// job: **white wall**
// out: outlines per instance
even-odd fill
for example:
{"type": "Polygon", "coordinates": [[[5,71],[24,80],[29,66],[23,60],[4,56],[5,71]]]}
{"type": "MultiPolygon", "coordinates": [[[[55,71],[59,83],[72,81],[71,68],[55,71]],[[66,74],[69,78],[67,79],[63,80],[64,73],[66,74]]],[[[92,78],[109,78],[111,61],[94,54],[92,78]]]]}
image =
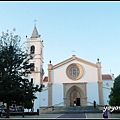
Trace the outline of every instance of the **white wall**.
{"type": "Polygon", "coordinates": [[[37,112],[37,108],[38,110],[40,105],[39,103],[39,99],[41,99],[39,97],[40,93],[38,91],[36,94],[35,92],[35,96],[38,98],[34,100],[34,112],[37,112]]]}
{"type": "Polygon", "coordinates": [[[83,63],[81,63],[75,60],[74,60],[57,68],[52,71],[52,75],[53,77],[52,82],[54,83],[53,86],[54,90],[53,88],[53,96],[54,94],[53,99],[54,97],[53,102],[53,104],[59,103],[63,101],[63,88],[62,83],[74,83],[83,82],[87,82],[87,101],[93,103],[94,99],[98,105],[99,101],[98,89],[98,85],[97,80],[98,82],[97,68],[91,66],[83,63]],[[72,80],[68,78],[66,72],[66,68],[71,64],[73,63],[77,63],[81,65],[83,69],[83,76],[78,80],[72,80]]]}
{"type": "Polygon", "coordinates": [[[48,82],[43,82],[43,85],[46,87],[48,87],[48,82]]]}
{"type": "MultiPolygon", "coordinates": [[[[93,103],[94,99],[98,105],[99,104],[99,100],[98,87],[98,83],[96,82],[88,82],[87,85],[87,102],[89,102],[93,103]]],[[[88,103],[86,103],[89,105],[92,105],[88,103]]]]}
{"type": "MultiPolygon", "coordinates": [[[[40,37],[38,38],[27,38],[25,42],[26,48],[28,50],[28,54],[30,54],[30,49],[33,44],[35,47],[35,52],[34,56],[35,55],[33,59],[28,62],[36,64],[35,65],[35,70],[36,71],[32,72],[31,73],[29,76],[30,81],[32,77],[33,78],[33,82],[35,86],[38,85],[40,86],[41,83],[40,82],[42,81],[40,77],[41,74],[40,73],[41,68],[43,68],[43,49],[44,45],[43,47],[43,42],[42,42],[40,37]]],[[[44,91],[41,93],[39,92],[35,93],[35,96],[38,98],[34,100],[34,111],[38,111],[36,110],[39,109],[40,105],[40,102],[43,102],[43,105],[49,102],[45,102],[47,101],[43,99],[43,97],[47,97],[48,96],[47,93],[49,92],[44,91]],[[41,97],[42,99],[39,98],[41,97]]]]}
{"type": "Polygon", "coordinates": [[[77,62],[79,61],[73,60],[75,61],[72,61],[68,63],[53,70],[53,74],[52,72],[53,78],[53,82],[56,83],[71,83],[86,82],[94,82],[98,81],[97,70],[97,68],[91,66],[81,63],[77,62]],[[83,76],[78,80],[72,80],[67,77],[66,73],[66,69],[68,66],[69,65],[73,63],[79,63],[83,68],[83,76]]]}
{"type": "Polygon", "coordinates": [[[113,82],[115,81],[111,80],[103,80],[103,91],[104,101],[104,105],[108,105],[110,103],[106,102],[109,100],[109,96],[111,91],[111,87],[113,87],[113,82]]]}
{"type": "Polygon", "coordinates": [[[39,74],[34,73],[30,75],[30,79],[33,78],[33,81],[34,85],[39,85],[40,87],[40,74],[39,74]]]}
{"type": "Polygon", "coordinates": [[[63,98],[63,84],[60,84],[56,83],[52,85],[52,90],[53,96],[52,101],[52,105],[63,106],[63,102],[61,105],[60,103],[64,101],[63,98]]]}
{"type": "Polygon", "coordinates": [[[37,108],[38,110],[40,106],[48,106],[48,90],[46,86],[45,88],[43,88],[42,92],[38,92],[35,94],[37,97],[37,99],[35,99],[34,104],[34,112],[37,112],[37,108]]]}
{"type": "Polygon", "coordinates": [[[35,47],[35,54],[33,55],[35,55],[33,59],[29,61],[31,62],[29,63],[34,63],[35,65],[35,72],[38,72],[36,73],[32,72],[30,75],[30,78],[34,78],[35,79],[34,84],[36,84],[40,85],[40,70],[42,66],[43,68],[43,46],[44,48],[42,41],[41,43],[41,38],[27,38],[25,42],[27,49],[28,49],[28,53],[30,53],[30,49],[33,44],[35,47]],[[42,55],[41,52],[41,48],[42,50],[42,55]]]}
{"type": "Polygon", "coordinates": [[[48,106],[48,88],[46,87],[44,87],[42,91],[41,93],[40,91],[40,102],[39,100],[40,104],[39,102],[40,106],[48,106]]]}

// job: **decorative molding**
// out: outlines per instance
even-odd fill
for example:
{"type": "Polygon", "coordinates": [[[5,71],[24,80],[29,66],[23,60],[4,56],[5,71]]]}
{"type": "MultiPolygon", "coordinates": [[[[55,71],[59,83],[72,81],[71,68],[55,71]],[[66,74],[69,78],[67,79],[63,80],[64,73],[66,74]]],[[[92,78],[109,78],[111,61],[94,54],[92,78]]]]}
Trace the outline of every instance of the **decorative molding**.
{"type": "Polygon", "coordinates": [[[53,66],[53,69],[55,69],[65,64],[74,60],[78,61],[93,67],[97,68],[99,67],[95,64],[91,62],[89,62],[80,58],[79,58],[74,55],[72,57],[61,62],[53,66]]]}
{"type": "Polygon", "coordinates": [[[71,106],[73,104],[73,100],[70,95],[71,95],[72,92],[75,91],[81,96],[79,96],[80,98],[80,106],[85,106],[87,103],[87,91],[86,86],[87,82],[84,82],[80,83],[63,83],[64,93],[64,106],[71,106]]]}

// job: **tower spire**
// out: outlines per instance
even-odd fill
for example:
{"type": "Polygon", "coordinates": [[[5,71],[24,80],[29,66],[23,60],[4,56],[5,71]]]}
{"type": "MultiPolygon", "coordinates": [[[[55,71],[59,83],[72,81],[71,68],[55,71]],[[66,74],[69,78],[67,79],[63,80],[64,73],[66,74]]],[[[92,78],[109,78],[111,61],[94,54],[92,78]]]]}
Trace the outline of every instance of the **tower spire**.
{"type": "Polygon", "coordinates": [[[34,23],[35,21],[34,26],[34,28],[32,33],[31,38],[39,38],[39,36],[36,26],[36,22],[37,20],[35,18],[34,23]]]}

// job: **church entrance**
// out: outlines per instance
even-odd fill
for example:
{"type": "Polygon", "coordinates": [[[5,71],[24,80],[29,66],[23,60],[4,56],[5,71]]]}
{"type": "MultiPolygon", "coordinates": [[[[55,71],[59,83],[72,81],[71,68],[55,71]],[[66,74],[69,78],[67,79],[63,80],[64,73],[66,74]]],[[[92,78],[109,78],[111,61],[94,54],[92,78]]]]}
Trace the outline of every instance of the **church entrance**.
{"type": "Polygon", "coordinates": [[[79,92],[76,91],[78,90],[73,90],[70,95],[70,106],[80,106],[80,96],[79,92]]]}
{"type": "Polygon", "coordinates": [[[76,106],[80,106],[80,98],[76,98],[76,106]]]}
{"type": "Polygon", "coordinates": [[[74,84],[76,83],[72,84],[70,83],[66,83],[62,84],[64,85],[64,106],[72,106],[70,107],[75,106],[85,106],[87,104],[86,89],[86,82],[82,83],[78,83],[74,84]]]}

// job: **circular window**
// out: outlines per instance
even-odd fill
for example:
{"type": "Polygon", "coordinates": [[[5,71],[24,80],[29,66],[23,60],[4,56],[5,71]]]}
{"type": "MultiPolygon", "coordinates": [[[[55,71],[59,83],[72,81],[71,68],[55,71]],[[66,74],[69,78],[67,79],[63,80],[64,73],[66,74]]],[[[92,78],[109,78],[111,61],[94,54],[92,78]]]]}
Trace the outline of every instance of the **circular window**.
{"type": "Polygon", "coordinates": [[[74,64],[69,65],[66,70],[67,75],[70,79],[75,80],[80,79],[78,78],[82,77],[83,71],[82,67],[78,64],[76,63],[72,63],[74,64]]]}

